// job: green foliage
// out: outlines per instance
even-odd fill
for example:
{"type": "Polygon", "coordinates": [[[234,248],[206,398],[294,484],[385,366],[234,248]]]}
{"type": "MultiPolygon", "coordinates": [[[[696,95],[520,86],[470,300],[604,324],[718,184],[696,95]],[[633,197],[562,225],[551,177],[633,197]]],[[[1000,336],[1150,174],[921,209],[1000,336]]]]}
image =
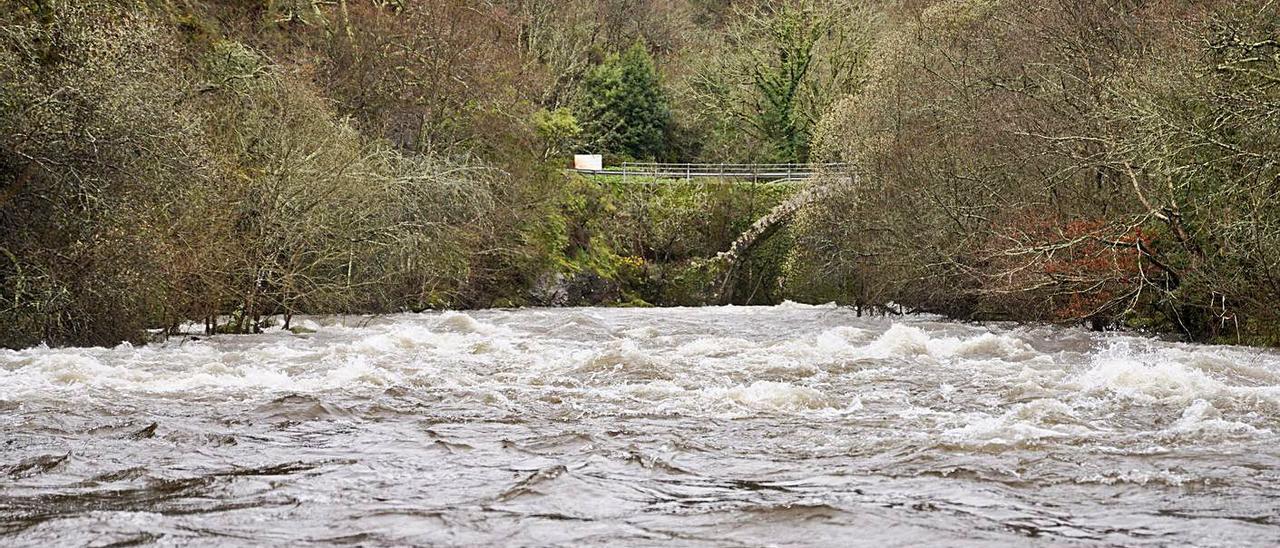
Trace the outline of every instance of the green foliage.
{"type": "Polygon", "coordinates": [[[661,158],[665,152],[664,138],[670,125],[670,110],[652,58],[644,44],[637,42],[620,55],[612,54],[590,72],[583,81],[577,112],[583,127],[584,141],[580,148],[584,150],[623,155],[639,159],[661,158]]]}
{"type": "Polygon", "coordinates": [[[573,144],[583,131],[577,120],[568,108],[560,108],[553,110],[540,110],[534,113],[532,121],[535,134],[543,141],[541,158],[547,160],[553,157],[563,155],[572,149],[573,144]]]}
{"type": "Polygon", "coordinates": [[[758,60],[752,70],[752,82],[759,99],[752,126],[757,129],[762,139],[773,147],[771,160],[789,162],[807,161],[811,129],[816,120],[815,113],[802,111],[805,107],[800,96],[814,61],[814,49],[822,37],[830,31],[830,20],[784,4],[780,12],[770,17],[766,30],[774,48],[769,60],[758,60]]]}
{"type": "Polygon", "coordinates": [[[564,176],[560,157],[578,149],[624,159],[852,162],[856,173],[762,242],[735,271],[734,302],[835,301],[873,309],[891,303],[975,319],[1047,320],[1175,331],[1200,341],[1280,343],[1280,210],[1274,198],[1280,174],[1280,14],[1267,2],[1025,3],[984,0],[866,3],[853,0],[557,2],[269,2],[250,11],[224,2],[19,1],[0,18],[0,346],[113,343],[199,319],[213,332],[257,331],[277,314],[409,311],[435,307],[543,304],[705,305],[722,273],[714,258],[755,220],[795,191],[790,185],[710,185],[564,176]]]}
{"type": "MultiPolygon", "coordinates": [[[[537,286],[540,280],[559,280],[558,285],[570,287],[587,279],[597,280],[613,288],[610,303],[642,303],[668,306],[709,304],[717,263],[708,260],[727,248],[748,224],[794,192],[790,185],[709,184],[673,182],[651,185],[638,185],[615,176],[570,177],[547,209],[527,228],[528,242],[534,249],[529,256],[544,258],[538,265],[524,267],[530,274],[529,284],[537,286]]],[[[742,303],[768,303],[780,300],[778,279],[789,240],[781,233],[760,246],[740,278],[742,303]]],[[[583,304],[572,300],[567,304],[583,304]]]]}
{"type": "Polygon", "coordinates": [[[867,80],[865,64],[877,27],[876,14],[857,2],[790,0],[778,3],[746,4],[735,7],[725,30],[707,47],[711,50],[693,70],[685,94],[696,110],[686,113],[709,129],[703,153],[711,152],[721,160],[728,158],[746,162],[805,162],[809,160],[812,135],[820,119],[836,99],[859,93],[867,80]]]}

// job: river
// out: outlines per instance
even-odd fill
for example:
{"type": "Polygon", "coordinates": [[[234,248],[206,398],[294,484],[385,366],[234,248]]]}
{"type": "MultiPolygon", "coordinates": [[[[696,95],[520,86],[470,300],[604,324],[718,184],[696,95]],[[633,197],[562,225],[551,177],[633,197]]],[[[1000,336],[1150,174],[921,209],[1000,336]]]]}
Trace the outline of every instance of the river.
{"type": "Polygon", "coordinates": [[[1275,545],[1280,532],[1280,354],[1260,349],[1192,345],[1064,328],[965,325],[927,317],[858,318],[847,309],[786,303],[775,307],[497,310],[302,320],[315,333],[224,336],[141,347],[0,350],[0,544],[9,546],[120,545],[399,545],[820,546],[1108,544],[1275,545]]]}

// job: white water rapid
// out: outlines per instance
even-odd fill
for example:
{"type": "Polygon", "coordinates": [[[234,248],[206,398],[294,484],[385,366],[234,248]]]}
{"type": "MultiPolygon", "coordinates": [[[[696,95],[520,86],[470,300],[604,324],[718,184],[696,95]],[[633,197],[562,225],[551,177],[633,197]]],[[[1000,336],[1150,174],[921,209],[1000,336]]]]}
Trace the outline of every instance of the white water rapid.
{"type": "Polygon", "coordinates": [[[177,545],[866,546],[907,545],[1274,545],[1280,541],[1280,353],[1260,349],[1200,346],[1070,329],[965,325],[928,318],[857,318],[849,310],[787,303],[776,307],[491,310],[302,321],[316,332],[226,336],[134,347],[0,350],[0,544],[15,546],[139,544],[177,545]]]}

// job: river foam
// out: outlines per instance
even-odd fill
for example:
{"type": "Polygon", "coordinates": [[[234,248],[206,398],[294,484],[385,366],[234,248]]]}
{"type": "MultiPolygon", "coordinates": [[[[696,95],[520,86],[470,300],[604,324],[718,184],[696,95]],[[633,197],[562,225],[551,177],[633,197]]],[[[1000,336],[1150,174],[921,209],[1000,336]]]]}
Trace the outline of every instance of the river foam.
{"type": "MultiPolygon", "coordinates": [[[[812,532],[815,523],[904,529],[946,545],[953,531],[983,532],[976,537],[1009,542],[1034,523],[1040,539],[1138,544],[1211,526],[1224,538],[1253,542],[1275,532],[1270,516],[1280,484],[1280,354],[1257,349],[1202,346],[1060,328],[963,325],[931,317],[866,318],[836,307],[788,303],[775,307],[497,310],[394,315],[370,318],[296,318],[302,333],[273,329],[261,335],[174,338],[154,345],[0,351],[0,419],[12,442],[0,448],[12,495],[0,494],[0,524],[26,506],[22,496],[73,496],[100,481],[123,511],[159,511],[177,532],[276,521],[301,524],[272,538],[306,544],[334,526],[359,536],[359,523],[394,523],[423,534],[394,538],[399,544],[484,544],[629,543],[638,523],[727,540],[716,524],[776,520],[787,527],[761,530],[765,540],[781,544],[813,537],[774,537],[791,526],[812,532]],[[565,519],[599,528],[600,538],[567,534],[565,519]],[[209,501],[258,510],[206,510],[209,501]],[[127,494],[154,486],[166,495],[127,494]],[[1140,510],[1146,506],[1173,509],[1165,515],[1140,510]],[[187,506],[163,506],[173,496],[187,506]]],[[[101,527],[125,527],[114,511],[101,527]]],[[[658,534],[632,544],[675,539],[658,534]]]]}

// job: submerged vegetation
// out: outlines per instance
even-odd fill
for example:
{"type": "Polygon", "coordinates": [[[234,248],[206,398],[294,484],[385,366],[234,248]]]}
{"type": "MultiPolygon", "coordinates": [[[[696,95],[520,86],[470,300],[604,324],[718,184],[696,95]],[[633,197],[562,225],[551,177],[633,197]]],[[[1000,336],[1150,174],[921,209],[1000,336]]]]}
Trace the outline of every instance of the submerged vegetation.
{"type": "Polygon", "coordinates": [[[657,0],[340,1],[0,0],[0,345],[111,344],[195,320],[211,332],[251,332],[299,313],[376,313],[444,307],[610,304],[635,306],[708,304],[717,273],[711,260],[754,220],[795,192],[795,185],[663,183],[564,174],[565,157],[574,152],[603,152],[610,161],[847,162],[857,171],[856,183],[826,194],[753,250],[732,281],[735,302],[832,301],[875,310],[890,304],[967,319],[1078,322],[1159,330],[1207,341],[1280,345],[1280,15],[1274,2],[929,0],[920,2],[657,0]]]}

